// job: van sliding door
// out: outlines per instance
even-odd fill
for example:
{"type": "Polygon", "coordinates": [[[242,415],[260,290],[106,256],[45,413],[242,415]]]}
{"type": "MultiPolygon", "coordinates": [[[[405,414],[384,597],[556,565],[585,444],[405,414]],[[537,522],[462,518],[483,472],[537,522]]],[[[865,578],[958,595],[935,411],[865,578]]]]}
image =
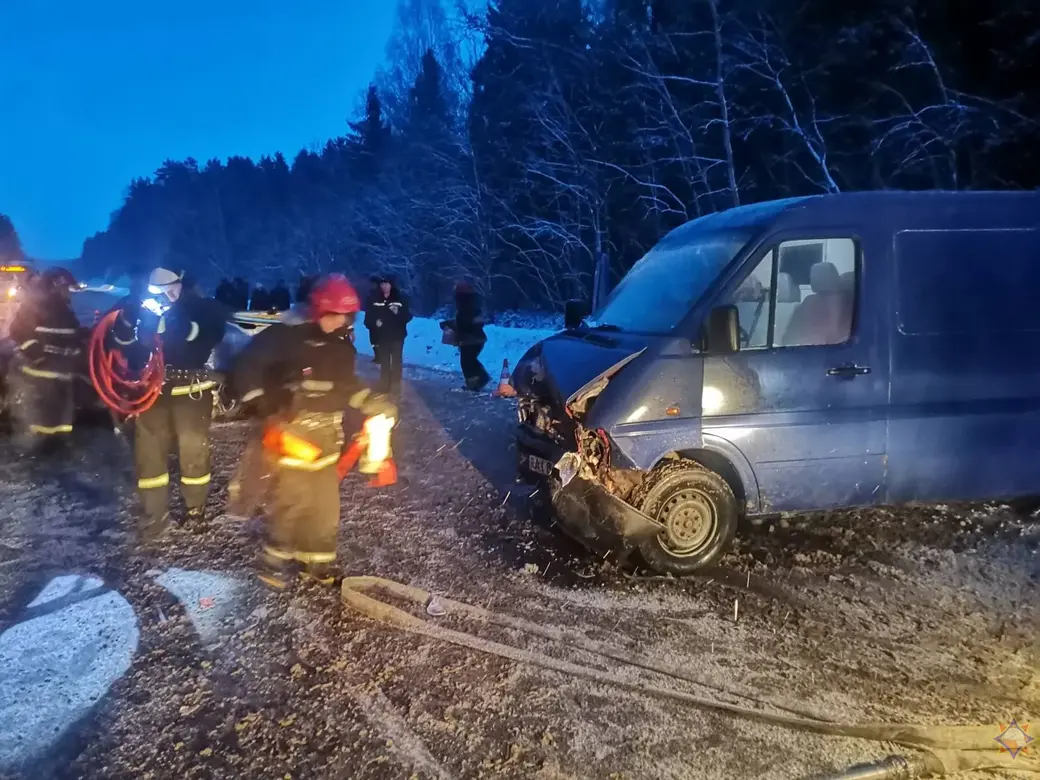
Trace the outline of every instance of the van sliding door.
{"type": "Polygon", "coordinates": [[[892,340],[892,376],[889,445],[890,496],[895,502],[987,499],[1040,494],[1040,230],[916,230],[896,234],[893,282],[896,325],[892,340]]]}

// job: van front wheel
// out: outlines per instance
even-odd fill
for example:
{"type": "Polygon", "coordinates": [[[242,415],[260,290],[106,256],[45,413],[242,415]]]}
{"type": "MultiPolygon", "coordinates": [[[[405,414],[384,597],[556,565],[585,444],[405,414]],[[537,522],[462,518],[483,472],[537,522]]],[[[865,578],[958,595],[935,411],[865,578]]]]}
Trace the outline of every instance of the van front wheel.
{"type": "Polygon", "coordinates": [[[738,526],[739,510],[732,489],[720,475],[690,460],[674,460],[661,465],[648,477],[649,483],[639,509],[664,527],[658,536],[644,540],[638,548],[646,564],[656,572],[681,576],[691,574],[714,561],[730,543],[738,526]]]}

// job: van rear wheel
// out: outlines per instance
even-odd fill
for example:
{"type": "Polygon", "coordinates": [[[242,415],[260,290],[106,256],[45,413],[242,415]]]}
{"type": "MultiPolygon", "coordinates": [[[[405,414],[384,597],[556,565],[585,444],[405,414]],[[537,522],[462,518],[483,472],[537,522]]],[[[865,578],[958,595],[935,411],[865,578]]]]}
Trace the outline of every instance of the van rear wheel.
{"type": "Polygon", "coordinates": [[[639,550],[646,564],[656,572],[681,576],[691,574],[711,563],[728,547],[734,536],[739,520],[737,501],[728,483],[718,474],[691,460],[674,460],[659,467],[648,477],[650,481],[639,509],[664,527],[661,533],[642,542],[639,550]]]}

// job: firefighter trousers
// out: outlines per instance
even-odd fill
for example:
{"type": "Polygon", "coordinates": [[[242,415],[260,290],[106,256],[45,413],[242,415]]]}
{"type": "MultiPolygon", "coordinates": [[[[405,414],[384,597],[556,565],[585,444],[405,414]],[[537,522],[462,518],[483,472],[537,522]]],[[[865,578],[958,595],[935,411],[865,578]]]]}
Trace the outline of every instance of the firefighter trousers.
{"type": "Polygon", "coordinates": [[[210,483],[210,455],[209,432],[213,408],[212,390],[174,395],[167,388],[153,406],[136,419],[134,449],[139,492],[143,507],[145,524],[152,527],[161,523],[167,512],[170,479],[169,468],[169,455],[176,442],[180,471],[181,490],[187,509],[201,509],[205,505],[210,483]]]}
{"type": "Polygon", "coordinates": [[[22,366],[14,382],[17,386],[16,394],[16,406],[22,429],[35,440],[51,439],[72,433],[74,412],[74,377],[70,374],[52,372],[28,366],[22,366]]]}
{"type": "Polygon", "coordinates": [[[317,460],[306,462],[287,457],[279,457],[275,463],[268,503],[267,540],[264,551],[272,563],[287,564],[294,561],[307,565],[328,564],[336,560],[340,510],[339,477],[336,469],[343,445],[342,414],[321,415],[319,424],[302,425],[295,421],[285,426],[286,430],[320,447],[321,453],[317,460]]]}

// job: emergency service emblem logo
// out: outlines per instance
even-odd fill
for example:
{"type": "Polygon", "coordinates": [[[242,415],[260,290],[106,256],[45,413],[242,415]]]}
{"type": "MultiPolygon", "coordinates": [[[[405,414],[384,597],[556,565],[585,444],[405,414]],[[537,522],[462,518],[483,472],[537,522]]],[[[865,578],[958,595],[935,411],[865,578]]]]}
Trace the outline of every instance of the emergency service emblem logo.
{"type": "Polygon", "coordinates": [[[1026,750],[1029,745],[1035,738],[1027,733],[1030,724],[1019,725],[1014,718],[1006,727],[1000,724],[1004,729],[995,739],[1001,750],[1008,753],[1013,760],[1021,753],[1026,750]]]}

